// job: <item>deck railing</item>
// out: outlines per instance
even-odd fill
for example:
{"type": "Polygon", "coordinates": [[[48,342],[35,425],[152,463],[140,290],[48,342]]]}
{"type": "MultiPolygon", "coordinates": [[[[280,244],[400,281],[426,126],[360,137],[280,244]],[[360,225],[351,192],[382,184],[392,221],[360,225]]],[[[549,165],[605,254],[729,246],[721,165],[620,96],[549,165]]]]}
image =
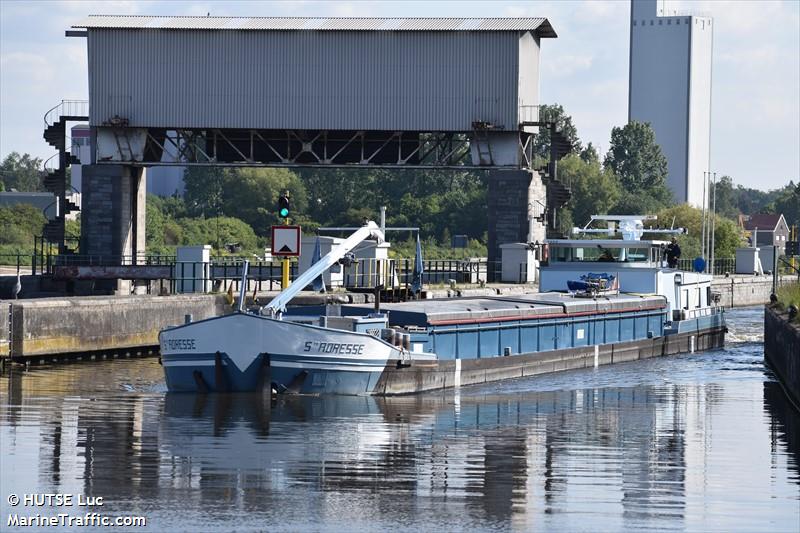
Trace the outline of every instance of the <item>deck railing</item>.
{"type": "Polygon", "coordinates": [[[89,109],[89,102],[86,100],[62,100],[61,102],[47,111],[44,116],[44,120],[45,126],[50,126],[59,121],[61,117],[88,117],[89,109]]]}

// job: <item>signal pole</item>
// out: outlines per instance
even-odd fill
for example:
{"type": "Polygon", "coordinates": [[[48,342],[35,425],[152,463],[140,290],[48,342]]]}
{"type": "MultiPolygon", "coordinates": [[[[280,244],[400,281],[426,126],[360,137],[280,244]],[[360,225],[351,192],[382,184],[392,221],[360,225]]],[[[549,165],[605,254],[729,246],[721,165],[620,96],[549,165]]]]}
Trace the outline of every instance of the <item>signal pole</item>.
{"type": "MultiPolygon", "coordinates": [[[[280,217],[284,218],[285,224],[289,226],[290,222],[289,216],[290,214],[290,201],[289,190],[286,190],[284,194],[280,196],[278,200],[279,214],[280,217]]],[[[288,257],[284,257],[282,261],[282,274],[281,283],[282,291],[289,287],[290,281],[290,260],[288,257]]]]}
{"type": "MultiPolygon", "coordinates": [[[[287,256],[282,259],[282,271],[281,290],[284,290],[289,287],[290,281],[290,260],[287,256]]],[[[286,218],[286,224],[288,225],[290,222],[288,218],[286,218]]]]}

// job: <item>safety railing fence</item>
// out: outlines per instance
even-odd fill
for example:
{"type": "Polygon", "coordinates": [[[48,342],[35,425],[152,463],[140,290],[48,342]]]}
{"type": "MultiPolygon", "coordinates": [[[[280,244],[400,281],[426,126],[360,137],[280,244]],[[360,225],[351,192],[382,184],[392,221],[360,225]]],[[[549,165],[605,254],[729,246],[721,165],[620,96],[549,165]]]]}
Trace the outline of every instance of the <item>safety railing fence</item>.
{"type": "Polygon", "coordinates": [[[33,274],[32,268],[35,261],[35,256],[32,254],[6,253],[8,254],[0,254],[0,267],[7,269],[17,268],[23,275],[28,273],[33,274]]]}
{"type": "Polygon", "coordinates": [[[47,111],[44,116],[44,122],[47,127],[54,124],[62,117],[83,117],[88,116],[89,110],[89,102],[86,100],[62,100],[61,102],[47,111]]]}
{"type": "MultiPolygon", "coordinates": [[[[346,288],[365,289],[381,285],[385,288],[410,286],[414,283],[415,275],[415,260],[411,258],[400,258],[396,259],[360,259],[351,265],[342,268],[342,283],[346,288]]],[[[487,280],[488,262],[484,259],[472,259],[468,260],[423,260],[423,265],[421,281],[424,285],[448,284],[452,282],[463,284],[475,284],[487,280]]]]}
{"type": "MultiPolygon", "coordinates": [[[[709,264],[708,273],[711,273],[715,275],[723,275],[727,273],[731,274],[735,272],[735,258],[715,258],[713,266],[709,264]]],[[[694,267],[693,265],[694,259],[683,258],[678,260],[678,269],[685,271],[694,271],[694,267]]]]}

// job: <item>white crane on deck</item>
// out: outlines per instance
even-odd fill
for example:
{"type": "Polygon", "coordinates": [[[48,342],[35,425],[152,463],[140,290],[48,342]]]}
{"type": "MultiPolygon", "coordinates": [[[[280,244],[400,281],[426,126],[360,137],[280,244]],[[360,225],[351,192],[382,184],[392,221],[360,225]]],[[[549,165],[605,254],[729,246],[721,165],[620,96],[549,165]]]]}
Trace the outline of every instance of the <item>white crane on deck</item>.
{"type": "Polygon", "coordinates": [[[301,291],[363,241],[370,238],[377,239],[380,244],[384,241],[383,233],[377,224],[370,220],[364,225],[315,263],[294,281],[292,285],[282,291],[262,309],[262,314],[276,315],[285,311],[287,304],[301,291]]]}

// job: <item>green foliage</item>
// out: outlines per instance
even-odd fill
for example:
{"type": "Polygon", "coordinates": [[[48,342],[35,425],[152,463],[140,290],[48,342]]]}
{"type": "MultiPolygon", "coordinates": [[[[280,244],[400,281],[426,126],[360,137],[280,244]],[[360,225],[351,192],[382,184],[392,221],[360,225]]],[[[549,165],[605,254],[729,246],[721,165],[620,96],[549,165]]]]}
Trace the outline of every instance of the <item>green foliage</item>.
{"type": "Polygon", "coordinates": [[[600,157],[598,152],[590,141],[587,146],[582,150],[581,150],[579,155],[582,160],[587,163],[594,162],[600,163],[600,157]]]}
{"type": "Polygon", "coordinates": [[[624,192],[619,204],[614,210],[616,214],[644,214],[643,209],[651,210],[656,207],[666,207],[672,203],[672,196],[666,184],[667,170],[667,161],[656,141],[654,132],[648,123],[633,121],[621,128],[617,127],[612,129],[610,147],[604,161],[605,168],[617,175],[624,192]]]}
{"type": "Polygon", "coordinates": [[[214,167],[187,167],[184,173],[184,200],[188,216],[203,217],[212,217],[220,214],[222,201],[221,193],[223,176],[227,169],[214,167]]]}
{"type": "MultiPolygon", "coordinates": [[[[702,237],[702,210],[686,204],[682,204],[661,210],[658,214],[658,223],[663,226],[671,226],[674,217],[676,227],[687,228],[688,234],[677,237],[682,250],[682,258],[694,258],[700,255],[702,247],[701,243],[702,237]]],[[[736,222],[718,215],[715,219],[714,244],[716,258],[735,257],[735,249],[743,244],[743,236],[736,222]]]]}
{"type": "Polygon", "coordinates": [[[791,180],[788,185],[776,191],[776,199],[766,206],[765,211],[777,214],[783,214],[787,223],[790,228],[794,225],[800,225],[800,182],[795,185],[791,180]]]}
{"type": "Polygon", "coordinates": [[[725,175],[720,178],[716,185],[716,189],[715,208],[717,213],[723,216],[734,219],[740,214],[737,201],[737,192],[730,176],[725,175]]]}
{"type": "MultiPolygon", "coordinates": [[[[487,253],[486,245],[475,239],[469,239],[467,248],[451,248],[451,242],[438,241],[432,237],[421,241],[421,244],[424,260],[452,260],[467,259],[477,257],[485,257],[487,253]]],[[[416,251],[416,238],[410,238],[404,241],[397,240],[392,242],[392,246],[389,254],[391,258],[406,259],[414,259],[416,251]]]]}
{"type": "Polygon", "coordinates": [[[16,245],[21,246],[28,246],[32,247],[35,237],[41,235],[43,228],[47,221],[40,209],[28,204],[18,204],[12,206],[0,207],[0,244],[16,245]]]}
{"type": "Polygon", "coordinates": [[[302,219],[308,207],[307,194],[303,183],[296,174],[286,169],[266,168],[232,168],[222,169],[189,167],[185,174],[186,191],[185,198],[187,213],[191,216],[209,218],[219,216],[235,217],[247,222],[260,236],[268,235],[271,225],[284,222],[277,215],[277,204],[279,195],[288,189],[290,193],[292,208],[292,220],[302,219]]]}
{"type": "Polygon", "coordinates": [[[159,197],[148,193],[146,201],[146,243],[147,247],[160,247],[164,245],[164,225],[166,217],[162,210],[162,204],[159,197]]]}
{"type": "MultiPolygon", "coordinates": [[[[617,178],[608,170],[602,168],[598,159],[583,160],[583,156],[571,155],[561,160],[558,167],[559,179],[570,185],[572,192],[572,198],[568,206],[571,218],[575,224],[582,225],[589,221],[590,217],[597,214],[607,214],[616,204],[621,195],[621,189],[617,178]]],[[[561,219],[565,219],[565,213],[561,213],[561,219]]],[[[562,224],[562,233],[565,229],[562,224]]]]}
{"type": "Polygon", "coordinates": [[[181,218],[187,216],[187,211],[186,204],[183,198],[175,196],[167,197],[163,198],[152,194],[148,194],[147,199],[147,205],[152,206],[159,210],[167,218],[181,218]]]}
{"type": "Polygon", "coordinates": [[[291,201],[292,219],[297,219],[297,215],[307,212],[307,196],[305,187],[297,175],[287,169],[265,168],[246,168],[244,169],[229,169],[223,181],[222,200],[223,213],[227,216],[234,216],[249,224],[259,236],[269,234],[271,225],[283,223],[277,214],[278,197],[288,189],[291,201]]]}
{"type": "MultiPolygon", "coordinates": [[[[791,305],[794,305],[800,308],[800,283],[790,283],[782,286],[778,287],[776,294],[778,298],[778,304],[781,308],[785,309],[791,305]]],[[[796,322],[800,323],[800,313],[795,319],[796,322]]]]}
{"type": "Polygon", "coordinates": [[[480,238],[486,230],[486,177],[482,171],[430,170],[407,169],[403,170],[363,169],[305,169],[300,171],[300,177],[309,192],[309,215],[323,226],[350,226],[362,224],[363,218],[378,219],[381,205],[389,206],[386,224],[391,227],[420,227],[423,238],[433,237],[440,238],[446,228],[451,234],[466,234],[473,238],[480,238]]]}
{"type": "Polygon", "coordinates": [[[28,153],[21,155],[16,151],[11,153],[0,163],[0,190],[6,189],[7,190],[15,189],[21,192],[38,191],[42,190],[42,158],[32,158],[28,153]]]}
{"type": "Polygon", "coordinates": [[[80,212],[75,220],[65,220],[65,236],[67,240],[68,245],[72,248],[78,242],[80,238],[81,229],[81,225],[80,212]]]}
{"type": "MultiPolygon", "coordinates": [[[[551,105],[541,105],[539,111],[539,118],[540,122],[555,122],[556,126],[556,130],[561,132],[572,144],[574,153],[580,153],[582,150],[582,145],[575,126],[570,115],[567,115],[562,106],[558,104],[551,105]]],[[[534,155],[542,159],[549,160],[550,138],[549,128],[542,126],[538,134],[534,140],[534,155]]]]}
{"type": "Polygon", "coordinates": [[[195,245],[212,244],[219,250],[229,243],[239,243],[244,251],[252,252],[258,250],[258,240],[252,228],[241,220],[230,217],[216,217],[214,218],[183,218],[178,221],[181,229],[181,245],[195,245]]]}

